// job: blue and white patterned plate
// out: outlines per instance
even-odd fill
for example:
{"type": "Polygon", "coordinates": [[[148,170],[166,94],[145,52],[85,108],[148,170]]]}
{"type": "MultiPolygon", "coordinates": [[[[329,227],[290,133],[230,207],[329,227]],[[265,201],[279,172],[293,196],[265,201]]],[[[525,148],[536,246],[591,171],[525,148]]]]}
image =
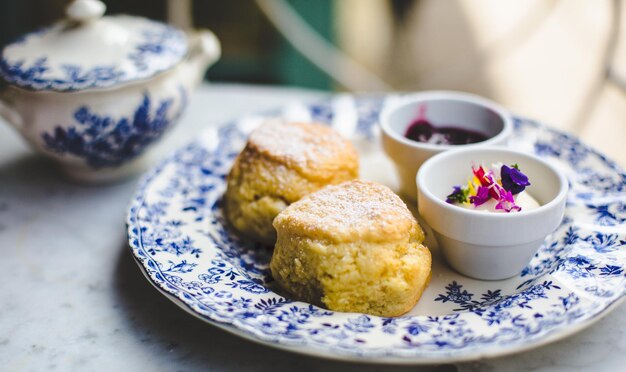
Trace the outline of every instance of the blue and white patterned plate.
{"type": "MultiPolygon", "coordinates": [[[[461,361],[516,352],[538,346],[576,332],[604,315],[626,295],[626,174],[615,164],[573,137],[524,119],[516,119],[513,147],[538,154],[565,171],[571,184],[565,218],[558,230],[549,237],[526,269],[516,278],[494,282],[477,281],[453,272],[441,258],[435,242],[426,240],[434,255],[432,281],[417,306],[408,315],[392,318],[330,311],[284,297],[277,293],[268,270],[270,251],[241,240],[225,226],[221,205],[226,176],[233,160],[244,144],[248,132],[270,115],[245,117],[229,125],[204,131],[197,140],[173,154],[143,179],[129,210],[127,220],[130,245],[134,256],[151,282],[176,303],[200,318],[247,338],[278,347],[309,354],[333,358],[401,363],[427,363],[461,361]]],[[[392,168],[379,148],[376,121],[380,108],[395,97],[380,98],[372,97],[355,98],[342,95],[312,106],[295,105],[278,114],[289,119],[315,120],[327,122],[352,139],[361,153],[362,177],[397,186],[392,168]]]]}

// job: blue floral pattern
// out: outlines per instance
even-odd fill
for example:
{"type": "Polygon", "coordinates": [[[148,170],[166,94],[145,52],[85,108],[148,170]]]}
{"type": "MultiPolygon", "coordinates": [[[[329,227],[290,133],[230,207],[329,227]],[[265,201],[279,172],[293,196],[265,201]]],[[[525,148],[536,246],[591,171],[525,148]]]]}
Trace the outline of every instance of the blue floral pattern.
{"type": "MultiPolygon", "coordinates": [[[[446,271],[434,279],[413,314],[392,318],[329,311],[310,304],[290,300],[281,294],[268,272],[269,250],[238,238],[224,222],[221,205],[226,176],[234,159],[245,143],[249,128],[243,119],[205,133],[196,141],[175,153],[144,178],[129,210],[127,223],[132,252],[152,282],[208,321],[217,323],[236,333],[243,333],[268,343],[299,347],[303,351],[370,359],[385,358],[425,362],[460,360],[511,352],[521,347],[535,344],[549,336],[568,334],[577,324],[584,324],[597,317],[626,295],[626,226],[623,209],[625,173],[613,163],[573,138],[529,120],[516,119],[513,147],[542,154],[567,174],[571,186],[565,218],[560,227],[550,235],[527,267],[517,278],[502,282],[484,282],[479,285],[458,274],[446,271]]],[[[359,118],[353,126],[359,137],[376,139],[376,118],[385,98],[355,98],[352,117],[359,118]]],[[[302,120],[333,118],[333,99],[294,111],[309,113],[302,120]]]]}
{"type": "Polygon", "coordinates": [[[38,90],[73,91],[94,88],[102,88],[141,79],[148,78],[172,67],[182,59],[187,51],[187,42],[185,34],[176,28],[157,22],[137,18],[136,22],[144,22],[145,29],[141,31],[137,43],[133,45],[125,60],[120,61],[112,65],[83,66],[79,64],[61,63],[52,62],[49,56],[43,55],[36,57],[29,61],[11,58],[11,48],[22,48],[32,39],[40,39],[50,32],[58,32],[58,26],[41,29],[21,37],[8,46],[0,59],[0,75],[8,82],[23,88],[38,90]]]}
{"type": "MultiPolygon", "coordinates": [[[[147,146],[158,140],[183,111],[187,103],[187,94],[185,89],[180,86],[179,91],[178,107],[174,107],[174,98],[164,99],[155,104],[148,93],[144,93],[142,101],[135,111],[132,117],[123,117],[118,119],[105,115],[99,115],[86,106],[78,107],[73,116],[78,125],[57,125],[52,133],[45,132],[41,134],[46,148],[60,155],[72,155],[84,159],[87,165],[94,169],[119,166],[123,163],[133,159],[142,153],[147,146]]],[[[176,228],[175,224],[172,229],[176,228]]]]}

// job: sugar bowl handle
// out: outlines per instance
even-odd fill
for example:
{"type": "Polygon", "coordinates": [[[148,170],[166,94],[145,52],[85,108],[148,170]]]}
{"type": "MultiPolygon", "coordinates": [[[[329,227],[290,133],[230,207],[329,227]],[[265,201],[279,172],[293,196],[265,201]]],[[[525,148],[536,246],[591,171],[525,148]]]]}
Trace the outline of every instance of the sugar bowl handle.
{"type": "Polygon", "coordinates": [[[211,31],[203,29],[189,32],[188,36],[190,47],[190,51],[185,60],[185,67],[191,77],[191,81],[194,86],[199,84],[202,80],[204,74],[210,65],[214,64],[221,57],[221,47],[218,39],[211,31]]]}

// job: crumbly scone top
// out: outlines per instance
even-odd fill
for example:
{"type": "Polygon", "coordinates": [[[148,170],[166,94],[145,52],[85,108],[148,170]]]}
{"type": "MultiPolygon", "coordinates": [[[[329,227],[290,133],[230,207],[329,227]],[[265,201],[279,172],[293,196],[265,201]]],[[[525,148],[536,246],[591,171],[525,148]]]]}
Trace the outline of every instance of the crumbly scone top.
{"type": "Polygon", "coordinates": [[[277,216],[273,223],[279,233],[283,230],[288,229],[308,237],[329,239],[336,241],[391,241],[405,238],[419,230],[415,219],[402,200],[386,186],[375,182],[360,180],[355,180],[332,186],[328,186],[292,204],[277,216]]]}
{"type": "Polygon", "coordinates": [[[339,169],[344,169],[348,167],[354,167],[358,160],[356,151],[350,142],[328,126],[316,123],[285,122],[281,120],[270,120],[257,128],[249,135],[247,147],[257,152],[306,174],[316,177],[324,177],[339,169]]]}

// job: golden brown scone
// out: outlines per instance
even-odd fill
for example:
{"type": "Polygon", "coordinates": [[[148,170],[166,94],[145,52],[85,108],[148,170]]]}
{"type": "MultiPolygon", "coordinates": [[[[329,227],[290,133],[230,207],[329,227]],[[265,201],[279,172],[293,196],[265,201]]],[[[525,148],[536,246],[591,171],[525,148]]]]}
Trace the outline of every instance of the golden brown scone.
{"type": "Polygon", "coordinates": [[[270,264],[273,277],[286,290],[300,300],[325,306],[333,311],[357,312],[383,316],[398,316],[408,311],[416,304],[429,281],[431,269],[431,253],[422,243],[424,239],[423,231],[402,200],[386,186],[368,181],[354,180],[334,186],[328,186],[290,205],[275,218],[274,223],[277,233],[277,241],[270,264]]]}
{"type": "Polygon", "coordinates": [[[288,123],[276,120],[265,123],[251,133],[246,146],[236,160],[227,179],[227,190],[225,195],[226,215],[231,224],[242,233],[256,240],[269,244],[274,244],[276,237],[272,222],[276,215],[289,205],[305,196],[327,185],[339,183],[356,178],[358,174],[358,155],[352,144],[326,125],[303,123],[288,123]]]}

